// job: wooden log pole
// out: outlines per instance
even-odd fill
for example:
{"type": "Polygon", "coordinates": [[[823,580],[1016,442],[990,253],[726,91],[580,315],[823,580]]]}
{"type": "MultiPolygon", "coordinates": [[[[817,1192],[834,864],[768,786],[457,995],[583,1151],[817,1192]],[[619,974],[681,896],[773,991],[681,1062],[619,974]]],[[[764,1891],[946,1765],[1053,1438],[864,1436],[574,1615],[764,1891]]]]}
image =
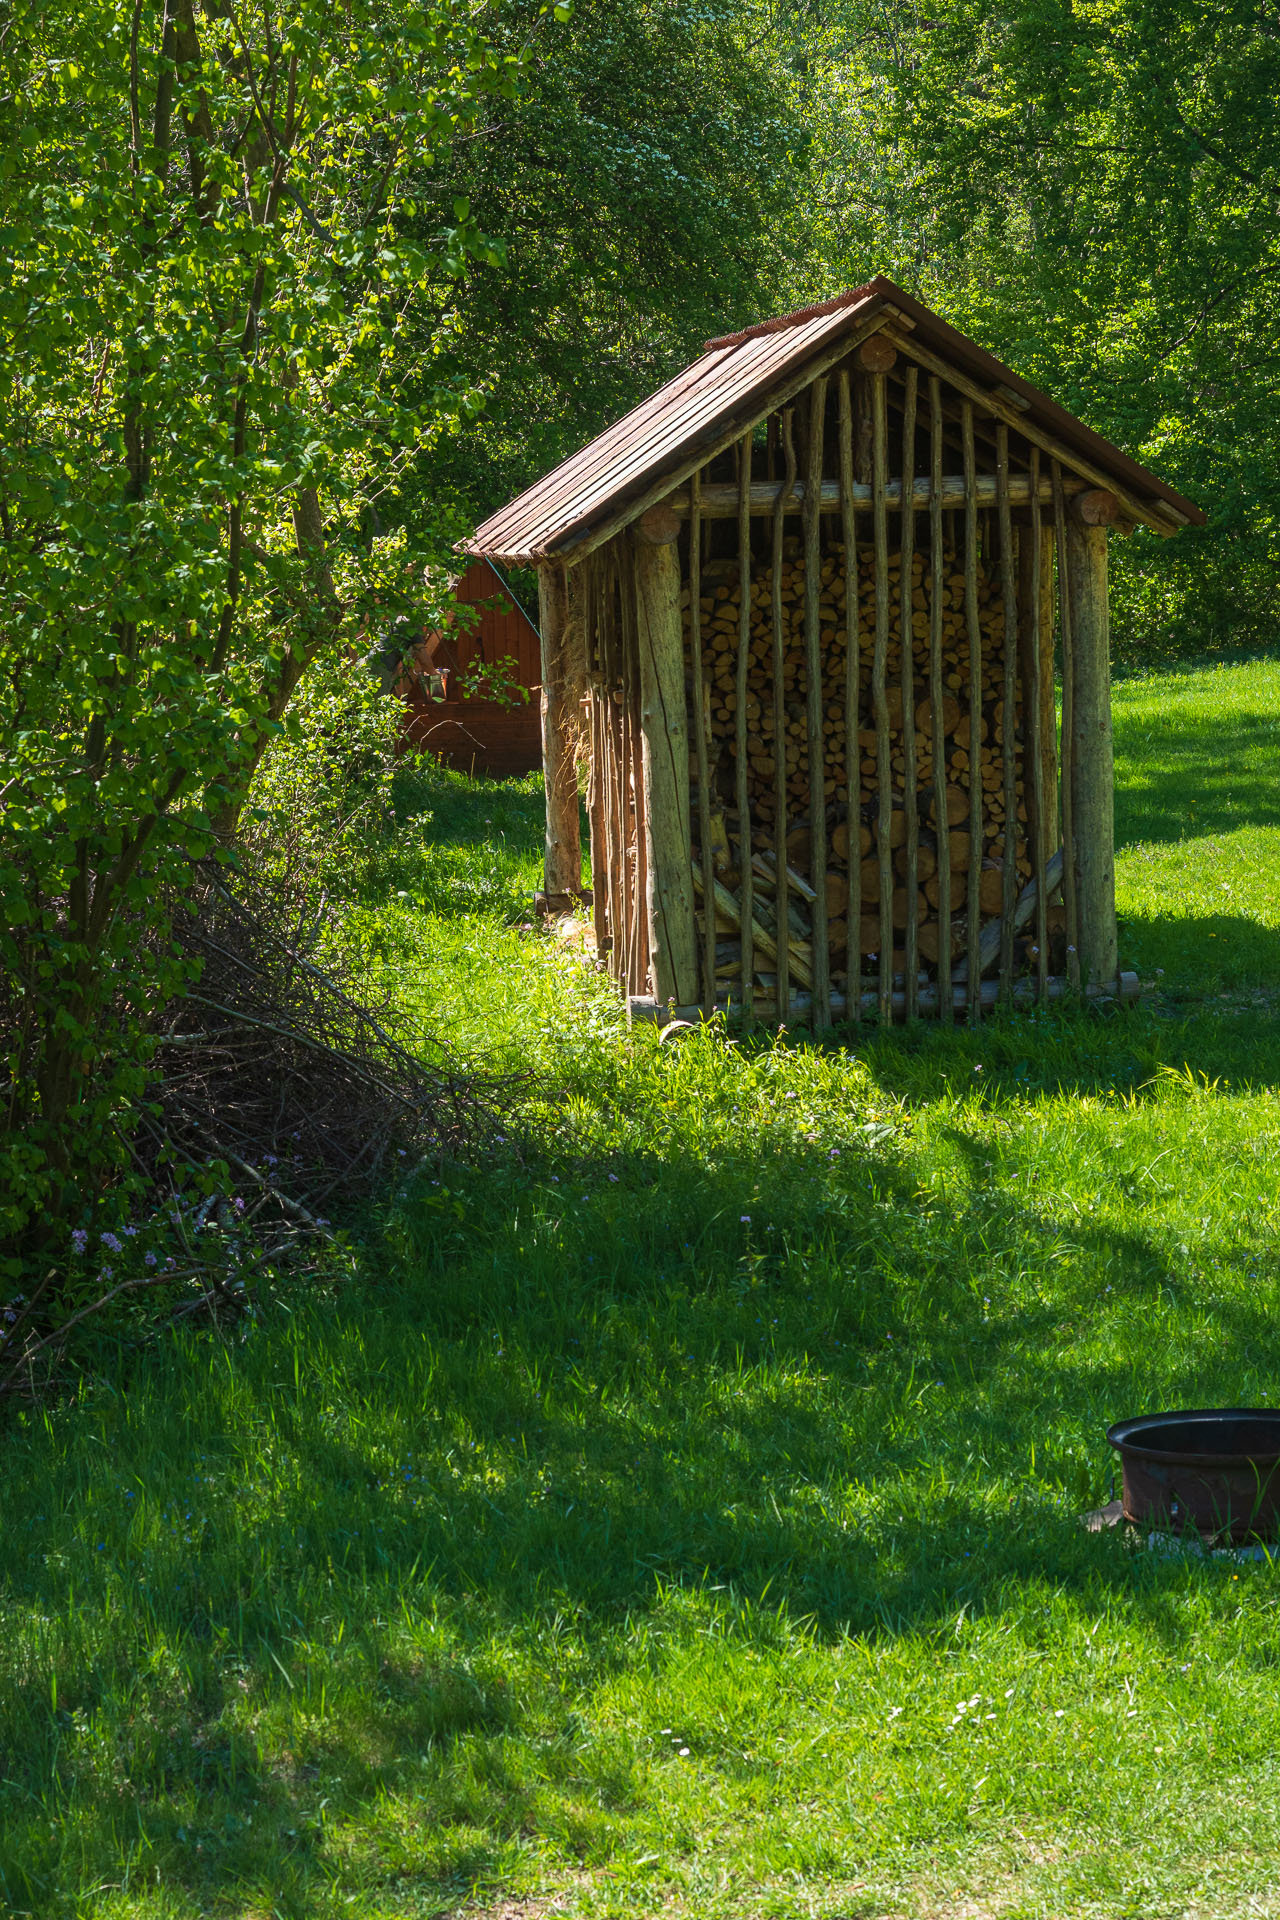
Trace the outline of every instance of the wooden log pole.
{"type": "Polygon", "coordinates": [[[638,678],[637,591],[634,541],[624,537],[619,561],[621,582],[619,627],[621,670],[620,744],[621,811],[625,885],[625,975],[631,992],[659,991],[649,980],[649,950],[646,905],[646,846],[637,798],[643,793],[642,750],[638,734],[638,678]]]}
{"type": "Polygon", "coordinates": [[[1058,720],[1055,664],[1054,539],[1045,536],[1043,517],[1040,522],[1039,623],[1041,665],[1041,750],[1044,769],[1046,816],[1046,844],[1051,849],[1060,843],[1058,720]]]}
{"type": "MultiPolygon", "coordinates": [[[[1027,525],[1020,529],[1018,549],[1018,645],[1023,717],[1023,784],[1027,799],[1032,871],[1037,887],[1035,920],[1037,998],[1045,997],[1048,972],[1047,894],[1044,881],[1051,831],[1056,835],[1056,806],[1052,829],[1049,824],[1044,742],[1041,573],[1045,546],[1039,508],[1032,509],[1027,525]]],[[[1039,449],[1031,448],[1030,464],[1033,478],[1038,481],[1039,449]]]]}
{"type": "Polygon", "coordinates": [[[754,1014],[754,956],[753,857],[746,712],[750,678],[751,618],[751,529],[749,507],[754,434],[748,430],[739,444],[738,507],[739,617],[735,671],[735,736],[736,744],[735,783],[738,824],[742,911],[741,990],[744,1018],[750,1023],[754,1014]]]}
{"type": "Polygon", "coordinates": [[[1066,548],[1073,635],[1074,666],[1073,679],[1072,802],[1081,981],[1087,987],[1104,987],[1115,981],[1118,968],[1114,857],[1114,771],[1109,670],[1108,537],[1106,524],[1081,523],[1069,516],[1066,525],[1066,548]]]}
{"type": "Polygon", "coordinates": [[[1054,523],[1059,622],[1061,632],[1063,689],[1061,735],[1061,801],[1064,872],[1063,887],[1067,924],[1067,979],[1074,988],[1080,986],[1078,869],[1075,854],[1075,834],[1074,721],[1076,656],[1070,570],[1067,553],[1066,512],[1060,464],[1055,458],[1050,465],[1054,492],[1054,523]]]}
{"type": "Polygon", "coordinates": [[[582,870],[576,754],[578,689],[572,682],[567,651],[568,597],[565,570],[548,562],[539,568],[539,603],[542,671],[541,712],[545,803],[544,888],[549,893],[581,892],[582,870]]]}
{"type": "Polygon", "coordinates": [[[654,539],[639,522],[634,546],[635,612],[640,697],[639,714],[642,747],[641,826],[644,843],[649,968],[656,997],[684,1003],[696,998],[698,973],[693,897],[683,627],[680,604],[681,572],[676,538],[654,539]]]}
{"type": "MultiPolygon", "coordinates": [[[[714,873],[711,839],[710,755],[706,731],[701,613],[701,519],[698,499],[702,475],[696,471],[690,482],[692,502],[689,520],[688,571],[690,601],[689,642],[691,729],[694,738],[698,788],[699,852],[704,881],[704,898],[710,898],[714,873]]],[[[714,915],[704,912],[702,951],[703,1002],[708,1013],[714,1007],[716,988],[715,932],[714,915]]]]}
{"type": "MultiPolygon", "coordinates": [[[[701,491],[701,511],[704,519],[735,519],[738,509],[738,488],[735,481],[704,482],[701,491]]],[[[886,484],[886,510],[893,514],[907,502],[908,492],[917,511],[927,511],[931,496],[931,483],[921,474],[907,490],[899,479],[886,484]]],[[[1046,476],[1035,493],[1026,475],[1015,473],[1010,475],[1010,498],[1013,508],[1025,506],[1035,497],[1044,505],[1052,505],[1052,491],[1046,476]]],[[[777,479],[752,481],[749,497],[749,511],[753,516],[770,517],[775,509],[780,483],[777,479]]],[[[942,474],[940,484],[945,508],[963,508],[965,494],[962,474],[942,474]]],[[[824,480],[818,497],[820,513],[832,515],[841,511],[841,496],[837,481],[824,480]]],[[[979,473],[974,484],[980,507],[994,507],[997,497],[996,479],[992,474],[979,473]]],[[[664,504],[681,515],[689,512],[690,492],[683,486],[670,494],[664,504]]],[[[854,502],[859,509],[871,507],[870,480],[855,480],[854,502]]],[[[1063,482],[1068,495],[1074,501],[1086,484],[1067,477],[1063,482]]],[[[785,504],[788,511],[797,511],[801,505],[800,491],[794,485],[785,504]]]]}
{"type": "Polygon", "coordinates": [[[979,995],[980,891],[983,838],[983,792],[980,761],[980,741],[982,722],[982,639],[978,600],[978,507],[975,482],[973,404],[967,397],[962,403],[962,446],[966,484],[964,572],[964,605],[969,657],[969,750],[968,782],[970,803],[968,888],[967,893],[968,1012],[970,1023],[976,1024],[981,1012],[979,995]]]}
{"type": "Polygon", "coordinates": [[[891,748],[886,676],[890,621],[886,489],[888,474],[887,417],[885,372],[871,372],[872,498],[875,581],[875,631],[872,670],[872,699],[876,739],[877,789],[876,838],[879,873],[879,1017],[886,1026],[892,1019],[893,929],[893,874],[891,848],[891,748]]]}
{"type": "Polygon", "coordinates": [[[600,552],[602,614],[600,627],[602,735],[604,746],[606,778],[605,796],[609,907],[610,975],[621,984],[625,947],[625,852],[622,834],[622,794],[619,761],[621,714],[621,677],[618,624],[618,573],[616,553],[611,547],[600,552]]]}
{"type": "Polygon", "coordinates": [[[1002,769],[1004,825],[999,986],[1003,998],[1011,998],[1013,981],[1014,908],[1017,891],[1017,804],[1015,751],[1015,709],[1017,689],[1017,575],[1009,494],[1009,453],[1007,424],[999,421],[996,430],[998,504],[997,508],[1003,619],[1003,746],[1002,769]]]}
{"type": "Polygon", "coordinates": [[[854,468],[854,432],[849,371],[841,368],[838,378],[838,425],[843,547],[843,587],[845,598],[845,672],[844,703],[846,770],[846,815],[848,887],[846,905],[846,967],[848,1004],[853,1023],[860,1023],[861,997],[858,987],[861,970],[861,873],[859,708],[861,647],[854,468]]]}
{"type": "Polygon", "coordinates": [[[914,717],[913,630],[913,582],[915,531],[914,480],[918,387],[918,367],[909,362],[904,377],[902,461],[902,517],[901,522],[899,620],[903,727],[906,890],[905,971],[906,1019],[917,1018],[919,953],[919,846],[917,746],[914,717]]]}
{"type": "Polygon", "coordinates": [[[591,759],[588,814],[589,819],[593,925],[598,959],[607,959],[609,942],[607,804],[607,773],[599,691],[593,689],[590,699],[590,725],[591,759]]]}
{"type": "Polygon", "coordinates": [[[815,895],[811,908],[814,988],[813,1019],[815,1030],[827,1029],[831,1024],[826,872],[825,734],[820,619],[821,555],[818,498],[822,484],[827,378],[819,375],[810,390],[803,523],[806,690],[806,727],[809,763],[810,823],[810,879],[815,895]]]}
{"type": "MultiPolygon", "coordinates": [[[[629,1001],[628,1011],[631,1021],[665,1022],[672,1017],[696,1022],[701,1015],[699,1006],[669,1008],[650,997],[636,996],[629,1001]]],[[[1103,988],[1089,988],[1086,996],[1091,1003],[1099,1005],[1134,1003],[1141,997],[1141,983],[1136,973],[1127,971],[1103,988]]],[[[999,992],[997,981],[983,981],[980,999],[985,1010],[997,1006],[999,992]]],[[[1034,983],[1026,979],[1015,982],[1015,1004],[1029,1004],[1035,992],[1034,983]]],[[[931,985],[921,991],[921,1012],[934,1012],[937,1007],[937,989],[931,985]]],[[[801,992],[793,996],[790,1004],[792,1017],[803,1017],[808,1010],[809,996],[801,992]]],[[[1048,999],[1060,999],[1071,990],[1059,975],[1051,978],[1048,999]]],[[[955,1012],[964,1012],[967,988],[959,986],[954,990],[955,1012]]],[[[893,997],[894,1018],[901,1017],[905,1009],[905,993],[896,991],[893,997]]],[[[841,1015],[847,1011],[845,995],[833,995],[833,1011],[841,1015]]],[[[878,994],[863,995],[866,1012],[876,1011],[878,994]]]]}
{"type": "Polygon", "coordinates": [[[944,433],[940,380],[935,374],[929,380],[931,461],[930,484],[930,619],[929,642],[930,701],[934,775],[934,823],[937,846],[938,914],[938,1010],[943,1024],[951,1024],[953,1017],[951,953],[951,908],[950,837],[948,823],[943,666],[943,600],[945,577],[942,476],[944,433]]]}
{"type": "Polygon", "coordinates": [[[789,1005],[789,894],[787,871],[786,671],[782,581],[785,502],[795,484],[796,464],[791,408],[783,411],[780,428],[785,462],[784,484],[778,495],[772,525],[772,578],[771,611],[775,774],[775,856],[778,879],[775,901],[778,933],[777,967],[779,1004],[789,1005]]]}

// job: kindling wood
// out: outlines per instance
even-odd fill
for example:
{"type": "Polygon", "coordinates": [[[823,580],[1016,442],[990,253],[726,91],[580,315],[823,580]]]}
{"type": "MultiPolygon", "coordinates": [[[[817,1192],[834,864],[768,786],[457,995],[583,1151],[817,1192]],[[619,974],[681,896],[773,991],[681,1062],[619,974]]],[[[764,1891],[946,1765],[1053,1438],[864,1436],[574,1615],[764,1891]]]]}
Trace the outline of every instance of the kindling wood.
{"type": "Polygon", "coordinates": [[[494,518],[495,540],[541,557],[549,892],[580,885],[575,752],[586,751],[595,926],[601,955],[638,1014],[662,1007],[809,1023],[966,1015],[1070,993],[1129,998],[1116,943],[1107,599],[1107,540],[1139,523],[1165,536],[1199,512],[994,361],[982,381],[983,354],[920,308],[883,299],[861,296],[713,343],[706,359],[537,489],[494,518]],[[1055,644],[1062,660],[1062,727],[1055,704],[1055,644]]]}

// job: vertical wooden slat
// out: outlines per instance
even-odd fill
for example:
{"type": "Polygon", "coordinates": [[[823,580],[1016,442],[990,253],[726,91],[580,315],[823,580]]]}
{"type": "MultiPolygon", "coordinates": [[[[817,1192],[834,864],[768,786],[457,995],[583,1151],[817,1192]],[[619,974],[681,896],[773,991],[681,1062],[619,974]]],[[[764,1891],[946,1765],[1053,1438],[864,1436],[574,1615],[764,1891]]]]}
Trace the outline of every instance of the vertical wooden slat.
{"type": "Polygon", "coordinates": [[[1042,533],[1040,544],[1039,615],[1041,678],[1040,725],[1047,829],[1046,844],[1051,855],[1061,841],[1061,827],[1058,791],[1058,736],[1055,649],[1055,540],[1042,533]]]}
{"type": "Polygon", "coordinates": [[[541,707],[545,808],[544,887],[548,893],[577,892],[581,889],[581,855],[575,739],[576,734],[574,705],[578,690],[574,685],[567,640],[568,596],[565,568],[548,562],[538,568],[542,680],[541,707]]]}
{"type": "Polygon", "coordinates": [[[697,1001],[700,970],[693,887],[693,853],[690,814],[690,752],[678,524],[653,530],[642,521],[632,532],[635,579],[636,662],[641,775],[637,793],[646,870],[645,929],[653,992],[660,1002],[687,1006],[697,1001]]]}
{"type": "Polygon", "coordinates": [[[930,512],[931,569],[930,614],[930,691],[934,776],[934,820],[937,843],[938,911],[938,1006],[941,1019],[945,1025],[953,1022],[953,1002],[951,956],[951,885],[949,829],[947,795],[946,741],[942,655],[944,571],[944,543],[942,497],[944,437],[940,379],[934,374],[929,380],[931,459],[930,512]]]}
{"type": "Polygon", "coordinates": [[[596,936],[597,959],[604,953],[608,932],[608,909],[607,772],[601,708],[601,623],[600,555],[593,555],[584,563],[583,606],[587,671],[590,774],[588,797],[593,928],[596,936]]]}
{"type": "Polygon", "coordinates": [[[838,374],[839,458],[843,547],[843,582],[845,597],[845,678],[846,814],[848,881],[846,929],[846,1015],[855,1025],[861,1022],[861,875],[859,699],[860,691],[860,630],[856,514],[854,500],[854,434],[849,370],[842,368],[838,374]]]}
{"type": "Polygon", "coordinates": [[[811,385],[803,514],[805,590],[806,707],[810,800],[810,880],[816,896],[811,904],[813,992],[811,1021],[815,1030],[827,1029],[831,1022],[827,903],[826,899],[825,750],[821,639],[819,613],[821,556],[819,510],[823,470],[825,411],[827,379],[821,376],[811,385]]]}
{"type": "Polygon", "coordinates": [[[1108,535],[1106,526],[1089,526],[1072,517],[1066,527],[1073,651],[1072,815],[1076,854],[1080,976],[1085,988],[1108,988],[1117,984],[1118,965],[1114,859],[1114,766],[1109,674],[1108,535]]]}
{"type": "Polygon", "coordinates": [[[711,843],[710,755],[705,724],[705,698],[700,605],[701,563],[701,471],[696,471],[690,480],[689,571],[690,614],[688,627],[691,670],[691,709],[689,731],[694,738],[699,796],[698,807],[703,929],[702,955],[703,1010],[708,1016],[714,1009],[716,992],[715,969],[715,927],[712,907],[714,870],[711,843]]]}
{"type": "Polygon", "coordinates": [[[628,533],[620,542],[621,597],[620,642],[622,683],[621,742],[622,813],[626,857],[623,869],[627,877],[624,980],[629,994],[641,994],[650,992],[647,963],[641,975],[641,930],[647,889],[643,837],[638,830],[643,782],[640,760],[639,729],[635,722],[635,708],[638,702],[635,662],[635,610],[636,588],[633,541],[628,533]]]}
{"type": "Polygon", "coordinates": [[[1027,796],[1033,871],[1036,888],[1035,926],[1037,999],[1044,1002],[1048,989],[1048,956],[1046,867],[1050,852],[1044,757],[1041,611],[1042,525],[1039,504],[1040,450],[1033,446],[1030,453],[1031,505],[1029,519],[1019,546],[1019,622],[1021,642],[1023,742],[1023,786],[1027,796]]]}
{"type": "Polygon", "coordinates": [[[918,1017],[919,925],[919,867],[918,774],[914,710],[913,566],[915,538],[914,479],[918,378],[918,367],[909,362],[904,372],[901,535],[900,548],[900,610],[901,690],[903,715],[905,842],[906,865],[905,1018],[910,1021],[918,1017]]]}
{"type": "Polygon", "coordinates": [[[783,411],[780,428],[784,453],[784,480],[774,509],[772,535],[772,648],[775,772],[775,889],[777,972],[776,1001],[779,1021],[785,1021],[790,1004],[789,905],[789,884],[787,876],[787,795],[785,682],[782,577],[785,506],[794,487],[796,467],[791,408],[783,411]]]}
{"type": "Polygon", "coordinates": [[[886,677],[890,615],[886,494],[887,475],[887,424],[886,381],[883,371],[870,374],[872,413],[872,502],[875,563],[875,635],[872,675],[872,694],[877,746],[877,849],[879,869],[879,979],[878,1008],[880,1021],[887,1026],[892,1022],[893,918],[893,875],[890,842],[891,814],[891,752],[886,677]]]}
{"type": "Polygon", "coordinates": [[[1074,680],[1075,656],[1069,569],[1067,560],[1065,502],[1060,464],[1055,457],[1051,462],[1059,616],[1062,649],[1061,800],[1063,843],[1063,892],[1067,923],[1067,979],[1073,990],[1080,986],[1079,951],[1079,904],[1076,871],[1073,796],[1074,774],[1074,680]]]}
{"type": "MultiPolygon", "coordinates": [[[[741,921],[741,992],[743,1016],[749,1023],[754,1017],[753,845],[751,823],[746,710],[750,679],[751,605],[751,549],[750,492],[753,451],[752,433],[746,432],[739,447],[738,544],[740,604],[735,686],[737,703],[735,714],[736,750],[736,795],[738,815],[741,921]]],[[[714,927],[711,884],[708,879],[703,891],[709,923],[714,927]]]]}
{"type": "Polygon", "coordinates": [[[595,934],[597,959],[605,954],[608,937],[608,874],[609,852],[607,833],[607,769],[599,690],[593,687],[590,699],[590,734],[591,772],[589,794],[589,811],[593,930],[595,934]]]}
{"type": "Polygon", "coordinates": [[[616,540],[608,549],[608,645],[605,693],[610,749],[610,822],[613,845],[611,863],[611,975],[624,988],[629,978],[627,944],[629,931],[630,853],[625,831],[625,795],[623,749],[625,728],[622,655],[621,606],[623,586],[616,540]]]}
{"type": "Polygon", "coordinates": [[[962,400],[962,437],[965,496],[965,544],[964,567],[965,607],[969,654],[970,741],[969,745],[970,841],[967,898],[967,997],[969,1022],[976,1025],[981,1013],[980,920],[980,882],[983,847],[983,791],[980,760],[980,738],[982,722],[982,648],[977,586],[978,520],[972,401],[962,400]]]}
{"type": "Polygon", "coordinates": [[[1013,916],[1017,890],[1017,807],[1015,754],[1015,718],[1017,646],[1017,588],[1010,503],[1008,429],[1004,422],[996,423],[997,510],[1004,626],[1003,723],[1003,770],[1004,839],[999,978],[1001,1000],[1012,999],[1013,964],[1013,916]]]}

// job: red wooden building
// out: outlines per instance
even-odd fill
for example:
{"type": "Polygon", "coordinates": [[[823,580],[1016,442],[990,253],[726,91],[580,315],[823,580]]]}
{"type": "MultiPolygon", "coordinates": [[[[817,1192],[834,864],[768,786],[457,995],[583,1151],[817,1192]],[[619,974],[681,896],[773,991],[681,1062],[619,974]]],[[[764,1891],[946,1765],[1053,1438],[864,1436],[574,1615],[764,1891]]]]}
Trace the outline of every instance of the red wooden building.
{"type": "Polygon", "coordinates": [[[540,695],[542,674],[539,633],[496,568],[485,558],[472,559],[456,584],[455,599],[462,605],[480,608],[477,622],[446,626],[428,635],[413,652],[410,667],[399,689],[408,706],[404,741],[438,755],[448,764],[464,772],[501,777],[526,773],[542,765],[540,695]],[[492,667],[510,661],[510,677],[528,696],[513,703],[467,694],[461,682],[477,662],[492,667]]]}

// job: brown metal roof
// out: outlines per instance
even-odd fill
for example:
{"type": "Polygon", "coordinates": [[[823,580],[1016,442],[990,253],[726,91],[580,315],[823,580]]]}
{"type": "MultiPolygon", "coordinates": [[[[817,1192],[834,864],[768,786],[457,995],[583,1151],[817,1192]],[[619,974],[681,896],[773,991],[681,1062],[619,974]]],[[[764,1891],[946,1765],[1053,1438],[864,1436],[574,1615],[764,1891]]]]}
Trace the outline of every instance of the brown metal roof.
{"type": "Polygon", "coordinates": [[[793,387],[807,360],[827,362],[841,335],[877,321],[906,324],[905,351],[930,351],[988,393],[1002,389],[1015,427],[1039,426],[1087,469],[1113,479],[1160,532],[1205,519],[1198,508],[883,276],[823,303],[708,342],[705,353],[666,385],[486,521],[459,550],[519,565],[570,552],[633,505],[638,513],[664,480],[673,488],[706,459],[710,445],[728,426],[740,433],[771,410],[779,388],[793,387]]]}

